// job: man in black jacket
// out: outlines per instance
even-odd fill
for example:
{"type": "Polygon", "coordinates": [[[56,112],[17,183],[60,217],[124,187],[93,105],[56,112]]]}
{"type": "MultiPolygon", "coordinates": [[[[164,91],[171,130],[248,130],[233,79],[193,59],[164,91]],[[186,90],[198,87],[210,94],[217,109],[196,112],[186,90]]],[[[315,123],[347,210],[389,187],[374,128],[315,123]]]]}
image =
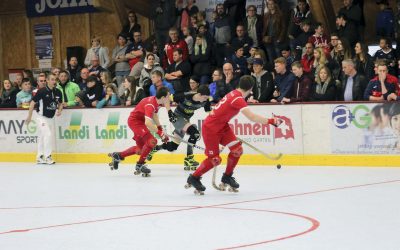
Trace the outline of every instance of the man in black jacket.
{"type": "Polygon", "coordinates": [[[364,100],[363,98],[364,94],[368,81],[365,76],[357,72],[354,62],[350,59],[342,60],[342,68],[345,75],[338,92],[339,93],[338,100],[343,101],[360,101],[364,100]]]}
{"type": "Polygon", "coordinates": [[[255,83],[252,90],[253,94],[254,95],[248,99],[250,100],[248,101],[257,103],[257,102],[261,103],[265,103],[270,102],[273,96],[274,89],[274,85],[273,78],[271,73],[263,69],[263,65],[264,65],[263,59],[257,58],[256,57],[253,61],[253,70],[254,72],[250,75],[252,75],[255,81],[255,83]]]}

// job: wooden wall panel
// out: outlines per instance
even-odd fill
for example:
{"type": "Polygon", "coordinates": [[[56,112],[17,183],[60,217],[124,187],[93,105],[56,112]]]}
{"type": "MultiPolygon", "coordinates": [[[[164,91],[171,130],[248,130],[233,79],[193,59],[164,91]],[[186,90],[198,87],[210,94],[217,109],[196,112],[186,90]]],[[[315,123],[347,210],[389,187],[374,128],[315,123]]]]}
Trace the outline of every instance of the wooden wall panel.
{"type": "Polygon", "coordinates": [[[25,12],[26,6],[25,2],[27,1],[25,0],[11,0],[13,1],[5,0],[1,0],[0,3],[0,13],[21,12],[19,11],[21,11],[25,12]]]}
{"type": "Polygon", "coordinates": [[[3,72],[3,78],[8,78],[8,69],[17,68],[25,68],[26,66],[27,55],[26,50],[26,31],[25,24],[26,18],[23,16],[1,16],[1,27],[2,51],[2,55],[3,66],[2,64],[3,72]]]}
{"type": "MultiPolygon", "coordinates": [[[[102,13],[96,13],[90,14],[90,29],[91,33],[90,37],[97,36],[101,36],[101,42],[102,46],[107,47],[111,56],[112,51],[116,44],[116,36],[120,31],[120,27],[118,24],[119,21],[117,15],[112,13],[104,12],[102,13]]],[[[92,45],[89,43],[88,48],[92,45]]]]}

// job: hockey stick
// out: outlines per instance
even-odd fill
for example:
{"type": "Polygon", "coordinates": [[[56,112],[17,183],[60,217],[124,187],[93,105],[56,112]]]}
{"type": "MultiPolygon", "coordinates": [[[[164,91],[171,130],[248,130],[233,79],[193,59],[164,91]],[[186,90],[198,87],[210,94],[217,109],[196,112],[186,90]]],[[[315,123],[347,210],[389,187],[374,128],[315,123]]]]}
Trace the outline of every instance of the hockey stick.
{"type": "Polygon", "coordinates": [[[178,141],[186,144],[193,147],[203,151],[206,149],[202,147],[195,144],[189,142],[185,140],[184,139],[177,136],[172,135],[168,134],[167,135],[168,137],[174,139],[178,140],[178,141]]]}
{"type": "Polygon", "coordinates": [[[261,154],[267,158],[271,160],[278,160],[282,157],[282,153],[280,153],[276,156],[272,156],[260,150],[249,143],[239,138],[236,139],[238,140],[246,145],[252,149],[256,151],[261,154]]]}

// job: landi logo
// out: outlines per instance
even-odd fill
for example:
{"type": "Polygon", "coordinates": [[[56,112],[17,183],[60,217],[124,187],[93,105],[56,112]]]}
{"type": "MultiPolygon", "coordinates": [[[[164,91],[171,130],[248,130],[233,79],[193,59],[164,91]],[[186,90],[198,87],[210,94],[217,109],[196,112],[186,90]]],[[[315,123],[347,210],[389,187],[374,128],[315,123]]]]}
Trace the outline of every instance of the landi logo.
{"type": "Polygon", "coordinates": [[[370,110],[366,105],[356,105],[352,110],[345,105],[339,105],[334,108],[332,112],[332,121],[335,126],[340,129],[347,129],[352,123],[356,127],[361,129],[366,128],[370,125],[371,121],[370,110]]]}
{"type": "MultiPolygon", "coordinates": [[[[291,118],[284,116],[275,116],[278,118],[282,119],[282,123],[279,127],[275,127],[270,125],[248,122],[245,123],[241,122],[237,119],[232,120],[229,124],[235,135],[240,136],[270,136],[276,139],[283,139],[287,140],[291,138],[291,139],[295,139],[295,135],[291,118]]],[[[200,129],[204,120],[198,120],[198,126],[200,129]]],[[[255,141],[259,141],[256,138],[255,141]]]]}
{"type": "Polygon", "coordinates": [[[75,140],[82,139],[80,140],[86,139],[90,139],[89,128],[89,126],[85,125],[86,126],[81,126],[82,118],[82,112],[74,112],[71,114],[71,118],[69,126],[67,129],[63,129],[62,126],[58,126],[58,131],[59,139],[71,140],[75,140]]]}
{"type": "Polygon", "coordinates": [[[0,140],[6,140],[10,135],[12,136],[14,135],[17,143],[37,143],[37,136],[36,134],[37,130],[36,121],[34,120],[31,121],[27,127],[24,120],[21,120],[15,119],[13,120],[0,120],[0,140]]]}

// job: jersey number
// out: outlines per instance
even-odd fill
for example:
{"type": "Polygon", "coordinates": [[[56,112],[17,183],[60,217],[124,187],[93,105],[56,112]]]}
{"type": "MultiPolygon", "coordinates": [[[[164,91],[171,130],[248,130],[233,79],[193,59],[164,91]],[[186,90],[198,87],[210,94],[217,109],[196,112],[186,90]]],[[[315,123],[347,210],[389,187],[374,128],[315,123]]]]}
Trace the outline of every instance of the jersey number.
{"type": "Polygon", "coordinates": [[[223,104],[227,101],[227,96],[224,96],[223,99],[220,100],[215,106],[214,110],[216,110],[223,104]]]}

